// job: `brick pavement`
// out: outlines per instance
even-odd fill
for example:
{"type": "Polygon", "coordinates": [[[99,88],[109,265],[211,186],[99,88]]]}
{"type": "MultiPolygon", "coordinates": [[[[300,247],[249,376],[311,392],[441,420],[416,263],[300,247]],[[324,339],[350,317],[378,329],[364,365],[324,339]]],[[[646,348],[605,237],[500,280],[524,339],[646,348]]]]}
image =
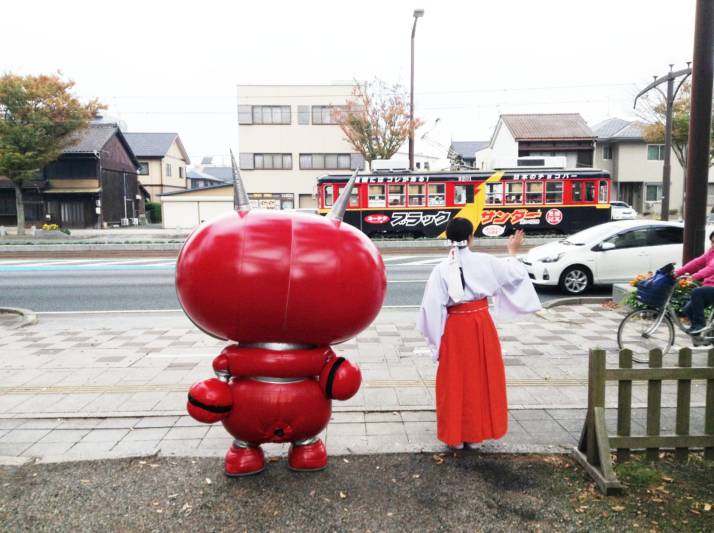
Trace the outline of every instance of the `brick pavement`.
{"type": "MultiPolygon", "coordinates": [[[[59,461],[160,453],[164,455],[223,455],[231,441],[221,426],[200,425],[185,415],[186,390],[193,382],[210,377],[210,362],[224,344],[198,331],[179,313],[108,314],[40,315],[40,323],[23,329],[0,329],[0,455],[6,463],[26,460],[59,461]]],[[[484,445],[484,449],[495,451],[557,450],[574,445],[582,425],[586,403],[587,349],[596,346],[607,349],[611,366],[616,360],[615,333],[622,315],[597,303],[553,308],[515,322],[499,325],[507,373],[510,411],[510,431],[504,439],[484,445]]],[[[433,388],[436,366],[431,362],[425,342],[415,330],[415,309],[384,309],[372,326],[352,340],[336,347],[337,352],[361,364],[364,382],[361,391],[349,402],[333,402],[333,419],[324,436],[330,454],[432,451],[444,449],[435,436],[433,388]]],[[[645,386],[633,386],[633,430],[644,432],[645,386]]],[[[703,384],[694,382],[692,431],[703,423],[703,384]]],[[[675,402],[673,386],[663,386],[663,427],[671,427],[675,402]]],[[[267,445],[268,454],[285,454],[286,445],[267,445]]],[[[694,364],[704,362],[705,350],[694,350],[694,364]]],[[[608,390],[608,406],[614,406],[616,391],[608,390]]],[[[675,361],[671,351],[664,363],[675,361]]]]}

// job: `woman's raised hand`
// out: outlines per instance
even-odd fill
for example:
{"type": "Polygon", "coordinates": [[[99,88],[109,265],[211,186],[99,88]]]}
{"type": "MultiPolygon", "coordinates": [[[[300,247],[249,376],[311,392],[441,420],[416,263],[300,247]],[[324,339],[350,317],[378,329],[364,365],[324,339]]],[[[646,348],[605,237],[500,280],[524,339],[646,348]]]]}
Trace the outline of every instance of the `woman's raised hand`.
{"type": "Polygon", "coordinates": [[[523,244],[525,239],[525,235],[523,230],[519,229],[512,235],[508,238],[507,245],[507,249],[510,255],[516,255],[518,251],[523,244]]]}

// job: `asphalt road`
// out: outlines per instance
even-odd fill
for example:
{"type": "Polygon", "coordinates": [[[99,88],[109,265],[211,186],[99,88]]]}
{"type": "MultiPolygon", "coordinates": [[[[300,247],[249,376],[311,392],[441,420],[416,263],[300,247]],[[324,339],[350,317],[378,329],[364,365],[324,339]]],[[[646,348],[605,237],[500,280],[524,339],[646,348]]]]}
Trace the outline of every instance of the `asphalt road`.
{"type": "MultiPolygon", "coordinates": [[[[126,310],[162,310],[179,308],[174,286],[174,260],[170,258],[145,258],[140,259],[122,258],[113,259],[13,260],[0,260],[0,307],[18,307],[30,309],[37,312],[126,310]]],[[[433,255],[391,255],[385,257],[388,279],[388,288],[385,306],[419,305],[426,280],[433,267],[442,258],[433,255]]],[[[543,302],[564,296],[554,289],[538,289],[543,302]]],[[[594,288],[591,295],[608,295],[611,291],[610,287],[594,288]]]]}

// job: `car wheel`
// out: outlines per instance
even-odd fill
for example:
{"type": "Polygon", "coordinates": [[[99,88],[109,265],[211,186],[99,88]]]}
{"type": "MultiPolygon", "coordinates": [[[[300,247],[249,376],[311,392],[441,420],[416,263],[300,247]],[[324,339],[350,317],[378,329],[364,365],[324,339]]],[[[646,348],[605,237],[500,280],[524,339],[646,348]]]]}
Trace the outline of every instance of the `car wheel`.
{"type": "Polygon", "coordinates": [[[587,268],[578,265],[567,268],[560,277],[559,285],[562,292],[572,295],[578,295],[583,293],[591,286],[592,282],[591,275],[587,268]]]}

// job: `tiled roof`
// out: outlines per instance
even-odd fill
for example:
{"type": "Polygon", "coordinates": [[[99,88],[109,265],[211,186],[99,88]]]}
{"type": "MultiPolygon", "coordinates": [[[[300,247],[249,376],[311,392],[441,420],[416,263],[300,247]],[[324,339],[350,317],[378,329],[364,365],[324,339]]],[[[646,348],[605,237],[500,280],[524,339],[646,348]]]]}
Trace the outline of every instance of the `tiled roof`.
{"type": "Polygon", "coordinates": [[[90,153],[97,152],[103,148],[109,140],[119,129],[113,124],[91,124],[86,128],[76,133],[73,137],[74,141],[63,150],[63,153],[90,153]]]}
{"type": "Polygon", "coordinates": [[[610,140],[642,140],[644,136],[644,131],[645,123],[634,121],[629,121],[617,118],[612,118],[603,121],[593,126],[592,129],[599,141],[610,140]]]}
{"type": "Polygon", "coordinates": [[[595,136],[580,114],[574,113],[562,114],[505,114],[500,117],[516,141],[541,140],[592,140],[595,136]]]}
{"type": "Polygon", "coordinates": [[[489,145],[489,141],[452,141],[450,148],[450,153],[454,152],[465,159],[473,159],[476,152],[481,150],[489,145]]]}
{"type": "Polygon", "coordinates": [[[208,175],[218,179],[226,183],[233,183],[233,174],[232,167],[228,166],[204,166],[201,168],[201,172],[208,175]]]}
{"type": "Polygon", "coordinates": [[[164,157],[167,153],[174,141],[179,136],[175,133],[148,133],[126,132],[125,136],[132,149],[137,157],[164,157]]]}

